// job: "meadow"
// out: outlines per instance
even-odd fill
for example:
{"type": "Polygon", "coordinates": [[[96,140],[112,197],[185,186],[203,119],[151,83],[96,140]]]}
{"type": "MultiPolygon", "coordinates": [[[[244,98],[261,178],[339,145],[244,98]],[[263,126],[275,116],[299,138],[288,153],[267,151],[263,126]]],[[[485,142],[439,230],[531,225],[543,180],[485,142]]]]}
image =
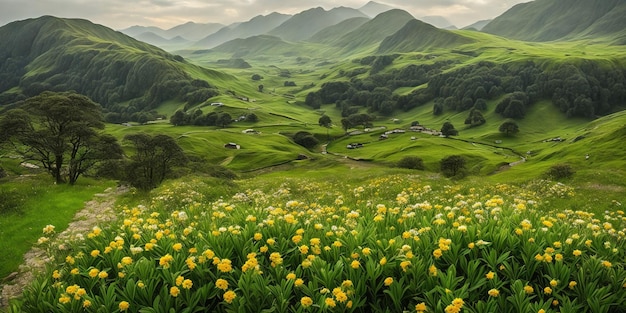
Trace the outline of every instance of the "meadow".
{"type": "MultiPolygon", "coordinates": [[[[571,209],[569,201],[578,197],[576,189],[565,184],[544,180],[530,181],[523,185],[480,182],[476,180],[462,184],[413,172],[372,167],[357,176],[355,167],[334,167],[309,173],[304,169],[296,170],[293,176],[271,173],[238,180],[228,187],[212,179],[200,178],[170,181],[139,202],[130,198],[120,203],[118,222],[98,226],[67,250],[59,251],[53,246],[48,247],[58,258],[25,292],[23,299],[10,308],[8,312],[200,312],[530,312],[624,312],[626,298],[625,239],[626,217],[621,203],[617,199],[589,202],[579,209],[571,209]]],[[[54,231],[45,226],[42,237],[54,237],[54,231]]]]}

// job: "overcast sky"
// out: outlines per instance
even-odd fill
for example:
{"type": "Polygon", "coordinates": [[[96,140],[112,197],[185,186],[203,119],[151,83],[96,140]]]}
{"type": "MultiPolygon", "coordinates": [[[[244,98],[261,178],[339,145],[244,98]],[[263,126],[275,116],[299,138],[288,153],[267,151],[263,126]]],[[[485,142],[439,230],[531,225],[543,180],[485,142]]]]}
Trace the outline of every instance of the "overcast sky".
{"type": "MultiPolygon", "coordinates": [[[[118,30],[135,25],[156,26],[166,29],[190,21],[201,23],[215,22],[227,25],[236,22],[246,21],[255,16],[278,12],[288,14],[294,14],[310,8],[320,6],[328,10],[334,7],[342,6],[360,8],[370,0],[212,0],[208,1],[194,0],[0,0],[0,26],[13,21],[45,15],[74,18],[83,18],[118,30]]],[[[408,11],[417,18],[424,16],[436,15],[443,16],[459,28],[466,26],[478,20],[494,18],[516,4],[531,0],[381,0],[376,2],[385,4],[408,11]]]]}

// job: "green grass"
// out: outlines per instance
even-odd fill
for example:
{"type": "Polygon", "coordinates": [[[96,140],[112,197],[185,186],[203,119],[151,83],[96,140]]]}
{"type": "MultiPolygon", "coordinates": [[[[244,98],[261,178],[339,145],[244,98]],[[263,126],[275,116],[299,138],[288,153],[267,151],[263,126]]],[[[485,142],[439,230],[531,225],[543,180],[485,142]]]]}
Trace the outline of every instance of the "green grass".
{"type": "Polygon", "coordinates": [[[3,256],[0,260],[0,277],[4,277],[17,270],[19,264],[23,263],[23,256],[37,241],[42,235],[42,229],[49,224],[56,226],[56,232],[60,232],[65,229],[77,211],[83,208],[85,202],[93,198],[94,194],[101,192],[107,188],[113,186],[113,182],[101,181],[85,178],[80,178],[76,186],[62,185],[54,185],[50,177],[38,175],[33,177],[21,178],[0,183],[0,189],[19,193],[22,200],[19,211],[12,214],[0,215],[0,251],[3,251],[3,256]]]}

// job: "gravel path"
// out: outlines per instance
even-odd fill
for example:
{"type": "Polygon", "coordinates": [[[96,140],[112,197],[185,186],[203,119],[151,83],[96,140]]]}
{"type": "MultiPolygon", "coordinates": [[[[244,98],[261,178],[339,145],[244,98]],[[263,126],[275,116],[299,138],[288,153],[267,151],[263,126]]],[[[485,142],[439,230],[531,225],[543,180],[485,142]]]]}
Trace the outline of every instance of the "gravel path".
{"type": "MultiPolygon", "coordinates": [[[[60,233],[53,238],[50,246],[65,249],[66,243],[79,239],[91,231],[94,226],[116,220],[117,216],[113,208],[116,200],[119,195],[127,191],[126,188],[120,187],[118,188],[109,188],[102,193],[94,195],[94,199],[85,203],[85,207],[78,212],[76,214],[66,230],[60,233]]],[[[25,287],[34,280],[36,274],[44,270],[46,265],[53,260],[53,256],[48,255],[47,250],[35,246],[24,255],[24,263],[19,267],[18,272],[13,273],[3,281],[0,282],[1,293],[0,304],[0,310],[8,306],[9,300],[20,296],[25,287]]]]}

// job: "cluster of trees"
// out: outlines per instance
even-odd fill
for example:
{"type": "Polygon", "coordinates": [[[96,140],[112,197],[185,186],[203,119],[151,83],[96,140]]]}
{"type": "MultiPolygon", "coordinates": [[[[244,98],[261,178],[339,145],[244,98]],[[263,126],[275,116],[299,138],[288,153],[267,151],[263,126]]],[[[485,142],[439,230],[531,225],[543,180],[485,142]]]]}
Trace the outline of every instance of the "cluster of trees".
{"type": "MultiPolygon", "coordinates": [[[[467,173],[466,163],[466,159],[462,156],[458,155],[451,155],[447,156],[440,160],[439,164],[439,168],[442,174],[447,177],[460,178],[464,177],[467,173]]],[[[406,156],[399,160],[396,165],[401,168],[420,170],[424,170],[425,168],[423,161],[419,156],[406,156]]]]}
{"type": "MultiPolygon", "coordinates": [[[[228,112],[210,112],[204,115],[200,108],[191,112],[187,112],[183,110],[179,110],[174,113],[170,119],[170,123],[176,126],[192,125],[199,126],[212,126],[225,127],[236,121],[228,112]]],[[[257,114],[251,113],[245,115],[245,120],[251,122],[257,122],[258,120],[257,114]]]]}
{"type": "Polygon", "coordinates": [[[18,108],[7,111],[0,119],[0,144],[9,147],[22,155],[26,161],[37,162],[50,174],[57,184],[69,183],[73,186],[81,176],[88,174],[98,174],[125,181],[140,189],[149,190],[156,187],[165,179],[171,176],[175,168],[185,166],[188,160],[183,151],[172,137],[165,135],[129,134],[123,139],[132,145],[134,152],[130,157],[126,157],[118,140],[113,136],[100,132],[105,126],[101,107],[86,96],[71,92],[56,93],[44,92],[39,95],[28,99],[18,108]]]}
{"type": "Polygon", "coordinates": [[[618,65],[608,65],[595,61],[588,60],[577,63],[563,63],[551,68],[536,64],[532,61],[506,64],[500,64],[484,61],[452,71],[444,71],[452,65],[452,61],[438,62],[432,64],[410,65],[406,67],[379,73],[373,70],[374,64],[388,64],[394,60],[394,56],[372,56],[354,61],[361,64],[372,66],[369,76],[363,79],[355,76],[364,73],[362,68],[343,74],[352,78],[347,81],[333,81],[324,83],[318,91],[309,93],[305,100],[306,105],[316,109],[322,105],[334,103],[342,112],[342,116],[347,117],[355,112],[354,107],[366,107],[368,111],[388,115],[395,110],[402,110],[406,111],[434,100],[433,113],[438,116],[447,110],[458,112],[472,110],[468,119],[468,124],[474,126],[484,123],[480,116],[487,108],[487,100],[492,100],[507,94],[495,110],[505,118],[523,118],[529,106],[541,99],[551,99],[567,117],[576,116],[589,118],[610,113],[626,101],[626,70],[618,65]],[[396,88],[420,86],[427,83],[428,87],[417,90],[407,95],[399,96],[392,93],[396,88]]]}

